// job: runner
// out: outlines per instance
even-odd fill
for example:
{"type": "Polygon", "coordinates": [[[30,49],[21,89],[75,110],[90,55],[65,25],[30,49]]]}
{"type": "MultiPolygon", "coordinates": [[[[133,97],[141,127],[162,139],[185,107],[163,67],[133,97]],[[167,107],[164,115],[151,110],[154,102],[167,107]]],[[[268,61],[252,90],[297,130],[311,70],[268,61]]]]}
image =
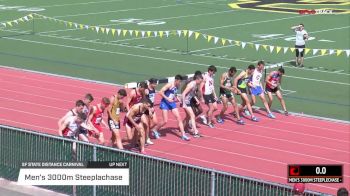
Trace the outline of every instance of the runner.
{"type": "Polygon", "coordinates": [[[202,114],[201,118],[204,124],[207,124],[210,128],[214,128],[213,121],[214,123],[214,114],[213,114],[217,109],[217,105],[216,101],[218,100],[215,92],[214,85],[214,81],[213,77],[217,70],[215,66],[213,65],[212,65],[208,67],[208,72],[204,74],[203,81],[200,86],[200,90],[202,90],[203,97],[202,102],[205,102],[206,105],[208,105],[208,110],[206,114],[206,116],[202,114]]]}
{"type": "Polygon", "coordinates": [[[161,123],[158,124],[155,128],[156,130],[160,130],[160,128],[164,126],[168,121],[168,111],[170,110],[176,118],[176,119],[178,123],[179,129],[181,133],[181,139],[188,141],[190,140],[188,136],[185,133],[183,123],[176,105],[175,101],[177,92],[181,83],[182,77],[181,75],[176,75],[174,81],[168,83],[164,86],[162,88],[159,93],[162,97],[162,99],[160,103],[160,108],[162,111],[162,115],[163,119],[161,123]]]}
{"type": "Polygon", "coordinates": [[[89,121],[93,126],[96,129],[92,130],[94,131],[94,134],[92,134],[99,142],[99,144],[103,145],[105,142],[102,126],[101,128],[101,122],[107,129],[108,127],[108,126],[103,119],[103,115],[105,110],[109,105],[110,104],[110,100],[108,98],[104,97],[103,97],[100,103],[92,107],[89,116],[89,121]]]}
{"type": "Polygon", "coordinates": [[[126,128],[127,136],[127,137],[133,147],[134,145],[135,147],[136,141],[140,141],[140,152],[145,155],[145,132],[143,124],[141,121],[142,116],[144,116],[145,112],[150,109],[151,106],[152,108],[152,102],[146,97],[144,97],[141,101],[141,102],[132,106],[126,115],[124,120],[124,124],[126,128]]]}
{"type": "Polygon", "coordinates": [[[74,108],[70,110],[60,119],[59,119],[58,123],[58,127],[60,127],[60,126],[65,120],[67,118],[71,116],[75,116],[78,114],[76,113],[81,113],[83,110],[85,106],[84,102],[81,100],[77,100],[75,104],[75,108],[74,108]]]}
{"type": "Polygon", "coordinates": [[[260,61],[257,63],[257,67],[255,69],[251,78],[251,83],[248,85],[250,89],[251,93],[252,102],[251,103],[252,106],[256,104],[256,96],[259,96],[264,105],[267,112],[267,116],[270,118],[275,119],[275,117],[272,113],[268,104],[265,98],[265,96],[263,92],[263,88],[261,83],[262,73],[264,69],[264,65],[265,65],[264,61],[260,61]]]}
{"type": "Polygon", "coordinates": [[[58,131],[59,136],[71,139],[77,139],[77,134],[78,136],[80,126],[81,126],[86,119],[88,117],[83,113],[77,113],[76,115],[72,116],[68,116],[60,125],[58,131]]]}
{"type": "Polygon", "coordinates": [[[253,65],[249,65],[247,69],[242,71],[234,80],[234,88],[236,88],[236,93],[241,96],[242,102],[242,106],[245,105],[246,105],[249,112],[251,112],[247,116],[251,115],[251,120],[255,122],[256,122],[260,121],[254,115],[252,109],[247,93],[247,86],[250,81],[249,80],[249,79],[252,75],[255,69],[255,66],[253,65]]]}
{"type": "Polygon", "coordinates": [[[232,68],[229,68],[228,72],[223,73],[220,80],[220,97],[223,104],[223,105],[222,109],[220,113],[217,117],[217,122],[219,123],[223,123],[224,121],[223,117],[228,107],[228,102],[230,102],[234,109],[234,114],[237,119],[237,123],[242,125],[245,123],[244,122],[240,117],[238,106],[235,100],[234,93],[236,90],[234,87],[234,75],[235,75],[237,71],[235,67],[230,67],[232,68]]]}
{"type": "Polygon", "coordinates": [[[197,128],[195,119],[196,117],[192,108],[193,103],[199,104],[199,100],[196,97],[196,92],[198,88],[198,87],[202,82],[204,77],[200,74],[196,74],[198,75],[194,75],[193,80],[187,84],[187,85],[182,94],[183,107],[186,113],[186,116],[183,122],[185,128],[186,127],[187,127],[189,121],[191,122],[191,126],[193,131],[193,137],[197,137],[195,138],[201,137],[197,128]]]}
{"type": "Polygon", "coordinates": [[[270,108],[272,105],[273,98],[272,93],[276,94],[276,95],[280,102],[286,116],[288,115],[288,113],[285,102],[283,98],[283,96],[280,90],[280,86],[282,81],[282,76],[283,76],[285,72],[283,68],[281,67],[277,70],[279,71],[273,71],[267,76],[266,81],[266,85],[265,89],[268,95],[269,100],[268,104],[270,108]]]}
{"type": "MultiPolygon", "coordinates": [[[[154,108],[155,107],[151,107],[150,110],[146,111],[146,115],[148,120],[148,124],[149,130],[152,130],[152,134],[156,140],[160,138],[160,134],[159,133],[155,128],[158,123],[158,121],[156,113],[154,108]]],[[[149,82],[148,89],[146,89],[145,93],[146,95],[151,101],[153,105],[154,106],[155,102],[156,92],[155,88],[157,87],[158,81],[158,80],[154,78],[150,78],[148,82],[149,82]]],[[[150,139],[148,134],[146,134],[146,144],[153,144],[153,143],[150,139]]]]}
{"type": "Polygon", "coordinates": [[[108,121],[109,129],[112,133],[111,138],[111,140],[113,147],[117,147],[119,149],[123,149],[122,140],[121,141],[120,130],[120,112],[125,110],[124,109],[122,99],[128,95],[124,89],[120,89],[116,95],[111,96],[110,101],[111,104],[109,109],[108,110],[108,121]]]}
{"type": "MultiPolygon", "coordinates": [[[[91,108],[91,104],[94,99],[92,95],[89,93],[87,94],[86,94],[83,101],[84,103],[85,104],[83,109],[82,112],[88,116],[90,116],[89,115],[91,108]]],[[[89,137],[89,130],[85,129],[84,127],[80,127],[79,134],[79,140],[86,141],[84,142],[89,142],[88,135],[89,137]]],[[[93,126],[89,121],[90,120],[86,119],[85,124],[90,127],[94,127],[93,126]]]]}

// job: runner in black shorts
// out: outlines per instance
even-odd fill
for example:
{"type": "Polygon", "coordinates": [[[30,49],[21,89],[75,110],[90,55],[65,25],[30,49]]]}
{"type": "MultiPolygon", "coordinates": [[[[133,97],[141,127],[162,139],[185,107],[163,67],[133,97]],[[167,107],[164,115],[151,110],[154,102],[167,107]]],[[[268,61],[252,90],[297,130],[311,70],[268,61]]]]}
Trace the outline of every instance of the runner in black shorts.
{"type": "Polygon", "coordinates": [[[265,89],[268,95],[269,101],[268,103],[270,108],[271,108],[273,97],[272,93],[276,94],[276,95],[279,100],[284,111],[285,115],[288,115],[288,111],[287,111],[285,102],[283,98],[283,96],[280,90],[280,86],[282,77],[284,74],[285,73],[283,68],[282,67],[277,70],[279,71],[273,71],[267,76],[266,81],[266,85],[265,89]]]}

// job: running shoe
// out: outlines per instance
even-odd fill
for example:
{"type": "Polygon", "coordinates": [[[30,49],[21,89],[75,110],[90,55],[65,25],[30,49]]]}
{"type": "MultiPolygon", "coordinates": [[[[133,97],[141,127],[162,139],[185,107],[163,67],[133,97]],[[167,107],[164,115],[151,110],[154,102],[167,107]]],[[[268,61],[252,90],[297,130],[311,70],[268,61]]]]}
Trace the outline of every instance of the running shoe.
{"type": "Polygon", "coordinates": [[[244,125],[245,124],[243,120],[241,119],[237,121],[237,124],[242,125],[244,125]]]}
{"type": "Polygon", "coordinates": [[[272,119],[273,119],[277,118],[271,113],[270,112],[267,116],[272,119]]]}
{"type": "Polygon", "coordinates": [[[218,123],[220,124],[224,123],[224,120],[220,117],[218,117],[217,120],[218,123]]]}
{"type": "Polygon", "coordinates": [[[214,128],[214,127],[213,123],[209,123],[208,125],[210,128],[214,128]]]}
{"type": "Polygon", "coordinates": [[[152,133],[155,138],[155,139],[159,139],[160,137],[160,133],[158,131],[154,130],[153,129],[152,133]]]}
{"type": "Polygon", "coordinates": [[[149,137],[146,141],[146,144],[149,145],[153,145],[154,144],[150,139],[149,137]]]}
{"type": "Polygon", "coordinates": [[[250,116],[251,115],[249,111],[246,109],[245,108],[244,113],[246,116],[250,116]]]}
{"type": "Polygon", "coordinates": [[[200,116],[201,121],[202,119],[202,123],[206,125],[208,123],[206,118],[203,114],[202,116],[200,116]]]}
{"type": "Polygon", "coordinates": [[[289,115],[288,111],[284,111],[285,116],[288,116],[289,115]]]}
{"type": "Polygon", "coordinates": [[[203,137],[198,133],[197,133],[193,134],[194,139],[195,138],[198,138],[203,137]]]}
{"type": "Polygon", "coordinates": [[[184,135],[181,137],[181,139],[186,141],[190,141],[190,138],[188,136],[184,135]]]}
{"type": "Polygon", "coordinates": [[[259,119],[256,117],[254,116],[250,119],[255,122],[259,122],[259,119]]]}

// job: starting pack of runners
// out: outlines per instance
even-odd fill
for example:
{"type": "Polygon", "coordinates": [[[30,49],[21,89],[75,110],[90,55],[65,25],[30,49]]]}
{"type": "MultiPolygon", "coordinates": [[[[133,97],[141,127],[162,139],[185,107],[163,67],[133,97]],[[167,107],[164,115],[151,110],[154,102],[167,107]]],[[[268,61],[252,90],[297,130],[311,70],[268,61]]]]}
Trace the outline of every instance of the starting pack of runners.
{"type": "Polygon", "coordinates": [[[168,113],[171,112],[176,119],[179,131],[178,135],[182,140],[190,141],[190,134],[194,138],[198,138],[202,137],[197,127],[196,117],[200,118],[203,124],[215,129],[215,123],[225,123],[225,114],[230,104],[233,108],[233,114],[238,125],[244,125],[245,123],[241,117],[243,115],[255,122],[260,121],[254,114],[253,106],[256,102],[256,97],[260,98],[266,110],[268,118],[274,119],[275,117],[271,110],[273,98],[273,94],[277,95],[286,116],[288,114],[280,87],[285,70],[281,67],[277,70],[269,73],[265,81],[261,81],[264,69],[264,62],[260,61],[255,65],[250,65],[244,70],[238,73],[235,67],[231,67],[220,76],[220,86],[219,95],[218,97],[215,90],[214,75],[217,70],[215,66],[209,66],[207,72],[196,71],[192,77],[183,82],[183,77],[177,74],[172,82],[166,83],[157,93],[156,90],[158,83],[157,79],[152,78],[146,82],[141,82],[138,87],[127,91],[126,89],[119,89],[117,93],[109,98],[105,97],[97,104],[93,105],[92,103],[94,99],[91,94],[86,94],[82,100],[76,101],[75,107],[67,112],[58,122],[58,133],[60,136],[89,142],[90,137],[95,137],[101,145],[105,145],[105,139],[102,126],[107,128],[112,132],[111,141],[112,145],[119,149],[124,149],[120,130],[123,125],[126,131],[126,139],[132,148],[139,148],[140,152],[144,154],[146,145],[152,145],[153,143],[150,138],[159,139],[163,128],[168,123],[168,113]],[[155,109],[155,104],[159,105],[162,120],[158,120],[157,113],[155,109]],[[223,107],[217,114],[217,104],[220,97],[223,107]],[[184,118],[179,114],[179,108],[183,108],[186,114],[184,118]],[[159,103],[155,103],[156,94],[160,94],[161,98],[159,103]],[[241,106],[237,104],[238,100],[235,99],[235,95],[241,98],[241,106]],[[126,112],[124,119],[121,119],[121,112],[126,112]],[[106,123],[103,117],[107,113],[108,117],[106,123]],[[203,107],[205,103],[208,109],[204,112],[203,107]],[[268,99],[265,98],[265,92],[268,96],[268,99]],[[125,97],[127,101],[123,101],[125,97]]]}

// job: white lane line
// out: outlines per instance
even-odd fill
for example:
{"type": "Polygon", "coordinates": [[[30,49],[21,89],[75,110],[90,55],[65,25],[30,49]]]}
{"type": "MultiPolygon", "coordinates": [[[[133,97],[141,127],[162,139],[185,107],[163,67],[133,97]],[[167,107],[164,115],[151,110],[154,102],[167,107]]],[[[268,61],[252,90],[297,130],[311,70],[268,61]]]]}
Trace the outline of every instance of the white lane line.
{"type": "Polygon", "coordinates": [[[63,4],[50,5],[44,6],[37,6],[35,7],[46,8],[57,7],[72,6],[81,5],[96,4],[104,3],[115,2],[121,2],[125,0],[107,0],[105,1],[95,1],[80,3],[63,4]]]}

